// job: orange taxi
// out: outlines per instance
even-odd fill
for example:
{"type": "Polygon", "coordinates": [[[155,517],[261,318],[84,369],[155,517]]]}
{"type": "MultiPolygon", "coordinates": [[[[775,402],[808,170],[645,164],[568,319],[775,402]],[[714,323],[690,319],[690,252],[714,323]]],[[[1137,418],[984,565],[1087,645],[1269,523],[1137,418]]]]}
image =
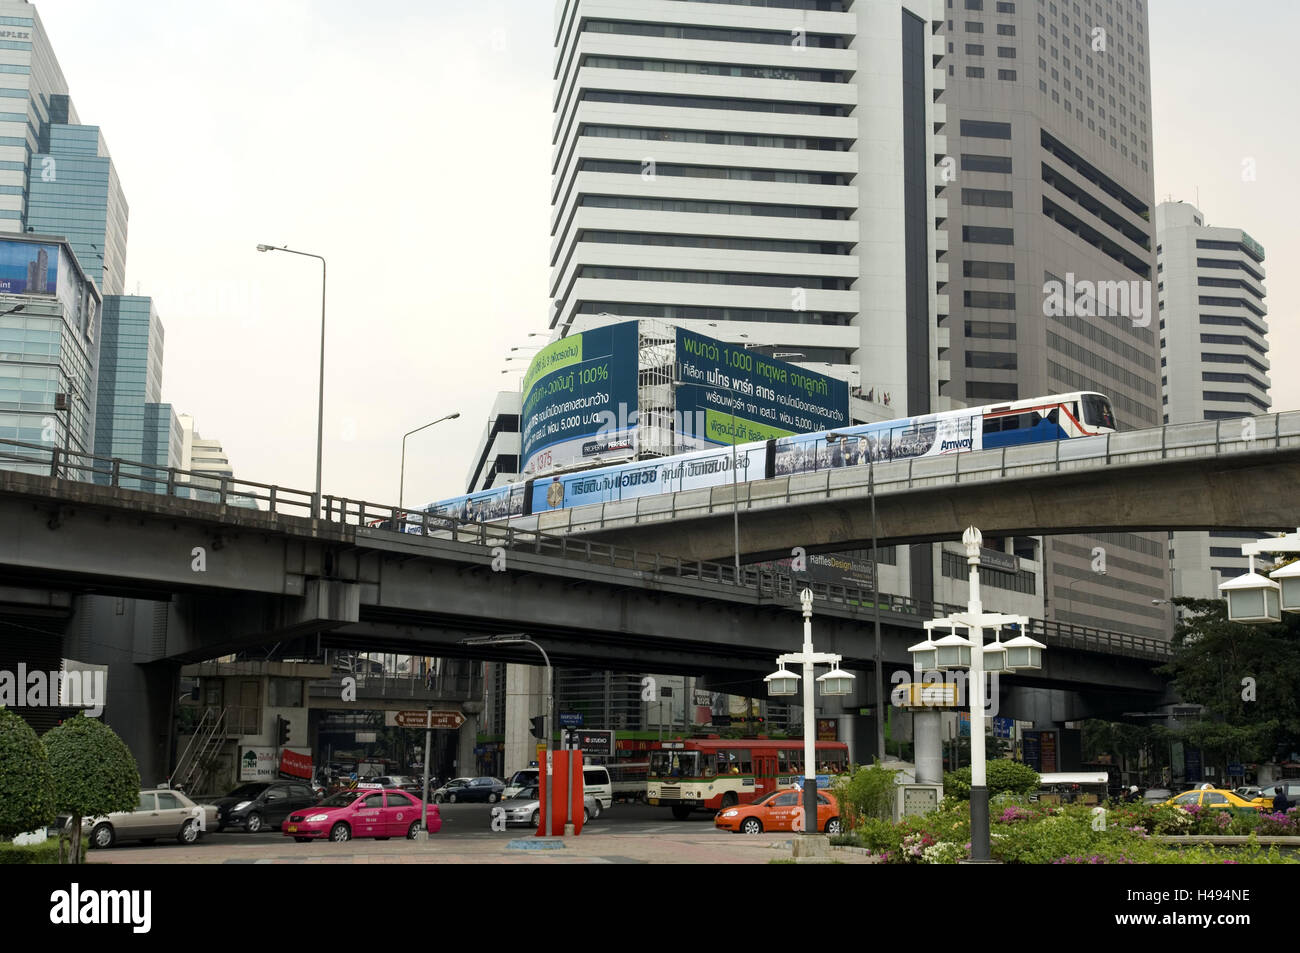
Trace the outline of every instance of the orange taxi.
{"type": "MultiPolygon", "coordinates": [[[[768,831],[795,831],[797,822],[801,829],[803,819],[802,792],[796,788],[774,792],[751,804],[730,806],[719,811],[715,817],[715,827],[736,833],[759,834],[768,831]]],[[[829,834],[840,833],[842,828],[838,804],[833,794],[818,790],[817,829],[829,834]]]]}

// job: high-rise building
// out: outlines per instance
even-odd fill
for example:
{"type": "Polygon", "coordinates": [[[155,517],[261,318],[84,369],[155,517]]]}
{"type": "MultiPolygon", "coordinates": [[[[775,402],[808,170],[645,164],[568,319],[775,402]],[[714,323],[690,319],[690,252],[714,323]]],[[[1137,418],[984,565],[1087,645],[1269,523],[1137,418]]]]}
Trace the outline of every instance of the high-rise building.
{"type": "MultiPolygon", "coordinates": [[[[110,295],[104,301],[99,366],[95,446],[95,455],[144,463],[159,467],[179,466],[182,458],[182,427],[170,404],[161,403],[164,331],[151,297],[110,295]]],[[[166,492],[166,484],[124,477],[121,485],[151,492],[166,492]]],[[[108,474],[100,474],[96,478],[107,483],[108,474]]]]}
{"type": "MultiPolygon", "coordinates": [[[[962,404],[985,404],[1084,389],[1109,395],[1121,430],[1150,427],[1161,423],[1159,352],[1152,283],[1155,268],[1148,14],[1146,0],[949,0],[944,27],[948,148],[942,162],[948,202],[947,293],[952,306],[942,323],[949,333],[950,378],[939,392],[962,404]]],[[[1166,539],[1152,534],[1113,533],[1047,538],[1043,547],[1047,610],[1055,620],[1154,637],[1168,637],[1164,610],[1151,602],[1168,596],[1166,539]]]]}
{"type": "MultiPolygon", "coordinates": [[[[61,238],[28,234],[0,237],[0,438],[77,452],[93,452],[98,388],[101,298],[95,284],[83,272],[69,245],[61,238]]],[[[2,467],[33,472],[48,472],[48,465],[21,463],[22,456],[44,457],[43,452],[20,450],[0,457],[2,467]]]]}
{"type": "MultiPolygon", "coordinates": [[[[1235,434],[1227,423],[1225,433],[1235,439],[1250,433],[1249,416],[1268,412],[1271,406],[1264,276],[1264,249],[1242,229],[1208,225],[1202,212],[1191,204],[1170,201],[1157,205],[1157,287],[1165,423],[1243,419],[1235,434]]],[[[1169,544],[1174,596],[1219,599],[1218,583],[1246,572],[1249,560],[1241,555],[1240,546],[1268,534],[1218,531],[1172,533],[1169,544]]]]}
{"type": "Polygon", "coordinates": [[[128,209],[116,171],[99,127],[70,123],[71,106],[69,96],[57,93],[50,98],[50,121],[41,135],[41,151],[30,156],[26,221],[40,233],[65,235],[88,274],[95,278],[105,296],[124,293],[128,209]]]}
{"type": "MultiPolygon", "coordinates": [[[[178,418],[181,434],[180,469],[196,474],[192,477],[181,477],[181,481],[190,483],[195,488],[189,492],[194,499],[210,502],[221,502],[220,488],[223,479],[229,481],[234,479],[234,470],[220,441],[212,438],[203,438],[196,429],[192,416],[182,413],[178,418]]],[[[256,508],[256,502],[248,497],[232,493],[228,484],[226,505],[256,508]]]]}

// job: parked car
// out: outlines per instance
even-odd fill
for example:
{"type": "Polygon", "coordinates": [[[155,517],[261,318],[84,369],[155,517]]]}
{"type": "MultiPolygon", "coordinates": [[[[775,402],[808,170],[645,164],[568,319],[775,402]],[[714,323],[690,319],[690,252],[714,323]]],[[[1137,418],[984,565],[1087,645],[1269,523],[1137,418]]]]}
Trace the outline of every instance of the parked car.
{"type": "Polygon", "coordinates": [[[423,794],[423,779],[410,776],[394,775],[377,777],[372,781],[386,788],[395,788],[400,789],[419,797],[423,794]]]}
{"type": "Polygon", "coordinates": [[[431,794],[430,799],[435,804],[451,800],[454,804],[455,798],[451,797],[453,794],[458,795],[470,784],[473,778],[457,778],[449,781],[431,794]]]}
{"type": "Polygon", "coordinates": [[[194,844],[206,829],[216,823],[217,813],[214,806],[197,804],[181,792],[169,789],[148,789],[140,791],[136,807],[130,811],[114,813],[93,818],[82,818],[83,832],[89,837],[89,846],[96,848],[108,848],[119,842],[134,840],[149,844],[160,838],[174,838],[184,844],[194,844]]]}
{"type": "MultiPolygon", "coordinates": [[[[802,817],[802,791],[795,789],[777,791],[751,804],[728,807],[715,814],[715,826],[719,829],[748,834],[758,834],[768,831],[793,831],[796,817],[802,817]]],[[[818,802],[817,829],[829,834],[836,834],[842,832],[838,802],[833,794],[819,790],[817,794],[818,802]]]]}
{"type": "MultiPolygon", "coordinates": [[[[538,785],[534,784],[525,787],[516,795],[501,802],[506,825],[519,824],[538,825],[541,819],[541,805],[538,785]]],[[[585,794],[583,814],[585,823],[599,818],[602,812],[601,800],[593,794],[585,794]]]]}
{"type": "MultiPolygon", "coordinates": [[[[335,842],[345,842],[354,838],[367,837],[384,840],[394,837],[414,838],[421,830],[421,816],[426,806],[417,798],[395,788],[380,790],[367,790],[340,792],[307,809],[290,814],[281,825],[281,832],[298,842],[325,839],[335,842]]],[[[429,804],[426,809],[429,833],[437,833],[441,828],[440,814],[437,805],[429,804]]]]}
{"type": "Polygon", "coordinates": [[[268,827],[277,828],[290,813],[316,804],[319,798],[310,785],[302,781],[277,781],[273,782],[255,782],[242,785],[223,797],[213,800],[218,809],[217,831],[223,831],[229,827],[242,827],[250,833],[257,833],[268,827]]]}

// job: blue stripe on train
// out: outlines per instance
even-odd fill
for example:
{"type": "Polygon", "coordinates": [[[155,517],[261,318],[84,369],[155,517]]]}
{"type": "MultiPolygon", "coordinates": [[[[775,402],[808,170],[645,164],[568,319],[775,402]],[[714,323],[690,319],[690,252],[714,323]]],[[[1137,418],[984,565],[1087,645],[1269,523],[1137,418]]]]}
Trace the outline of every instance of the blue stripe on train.
{"type": "Polygon", "coordinates": [[[983,435],[983,448],[994,449],[1001,447],[1065,439],[1067,435],[1060,426],[1044,419],[1033,427],[1003,432],[987,433],[983,435]]]}

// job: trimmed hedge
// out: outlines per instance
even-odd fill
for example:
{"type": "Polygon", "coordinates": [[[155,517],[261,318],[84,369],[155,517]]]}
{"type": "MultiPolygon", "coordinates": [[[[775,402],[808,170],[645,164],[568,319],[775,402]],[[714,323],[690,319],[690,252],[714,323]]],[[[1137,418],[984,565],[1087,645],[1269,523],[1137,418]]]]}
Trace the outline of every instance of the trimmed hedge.
{"type": "MultiPolygon", "coordinates": [[[[58,840],[52,838],[39,844],[25,845],[17,845],[6,842],[0,842],[0,865],[19,864],[58,864],[58,840]]],[[[83,840],[81,850],[83,862],[87,846],[87,842],[83,840]]]]}

